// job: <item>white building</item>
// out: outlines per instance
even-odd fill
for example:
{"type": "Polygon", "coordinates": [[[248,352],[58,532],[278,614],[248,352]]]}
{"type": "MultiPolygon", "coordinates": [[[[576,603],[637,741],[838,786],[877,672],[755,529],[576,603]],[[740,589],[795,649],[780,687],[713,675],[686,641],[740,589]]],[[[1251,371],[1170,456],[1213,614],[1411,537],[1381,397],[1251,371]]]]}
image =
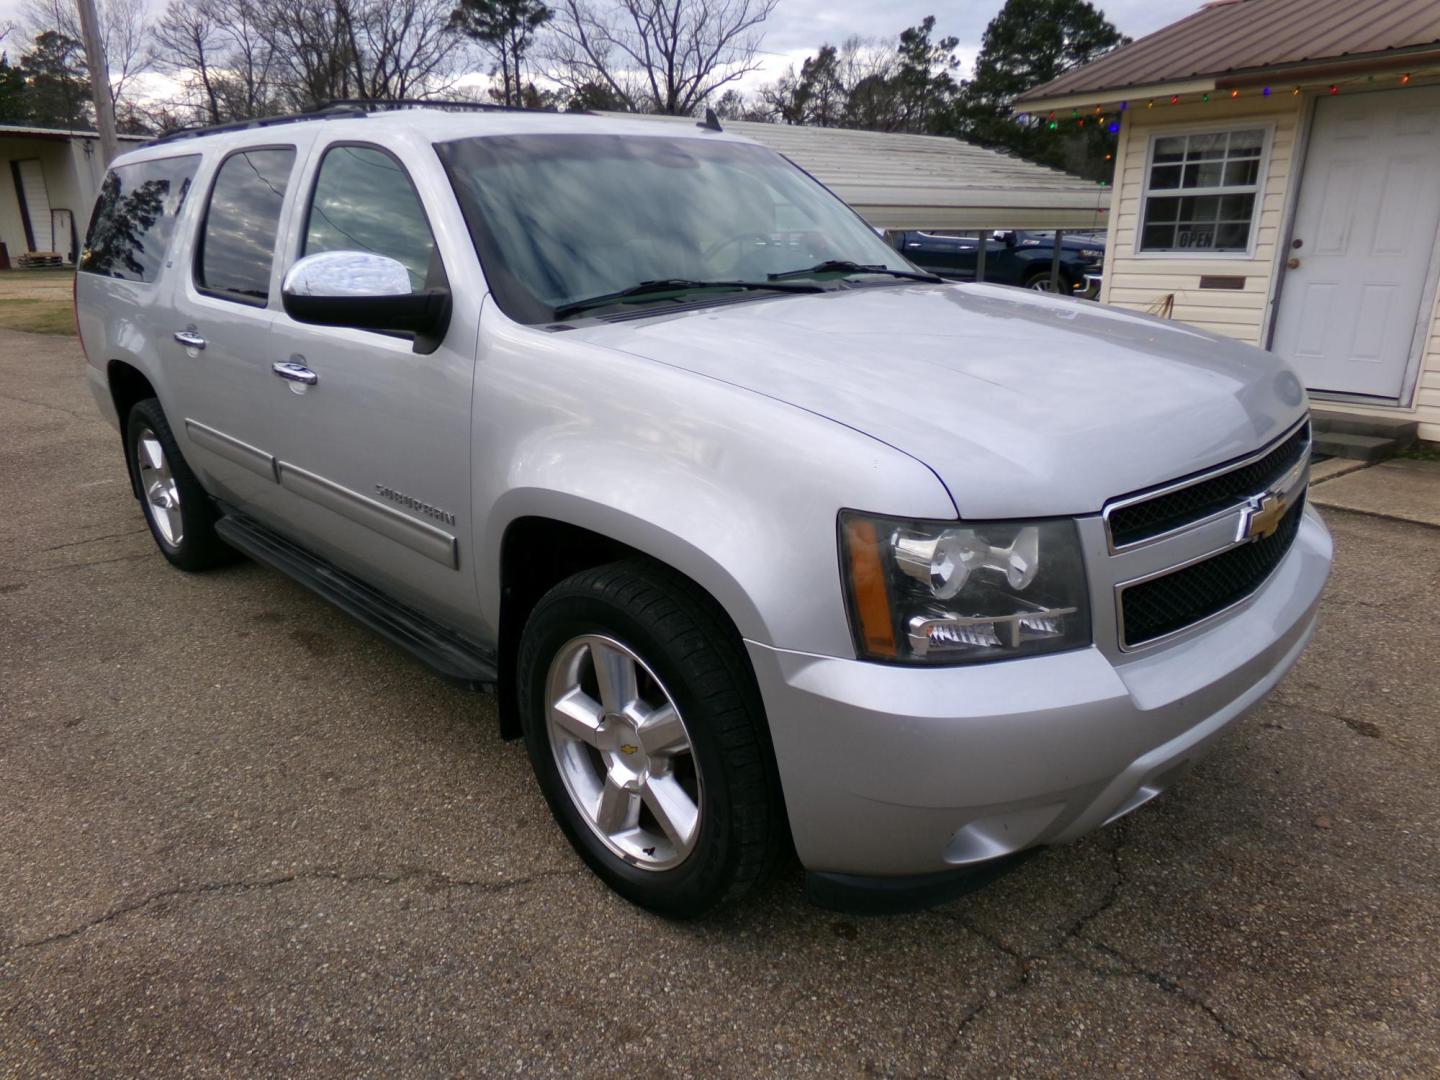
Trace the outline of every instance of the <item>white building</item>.
{"type": "MultiPolygon", "coordinates": [[[[0,222],[0,240],[12,266],[26,253],[56,253],[68,264],[74,263],[104,174],[98,135],[91,131],[56,130],[0,124],[0,222]]],[[[121,136],[122,146],[145,141],[145,137],[121,136]]]]}

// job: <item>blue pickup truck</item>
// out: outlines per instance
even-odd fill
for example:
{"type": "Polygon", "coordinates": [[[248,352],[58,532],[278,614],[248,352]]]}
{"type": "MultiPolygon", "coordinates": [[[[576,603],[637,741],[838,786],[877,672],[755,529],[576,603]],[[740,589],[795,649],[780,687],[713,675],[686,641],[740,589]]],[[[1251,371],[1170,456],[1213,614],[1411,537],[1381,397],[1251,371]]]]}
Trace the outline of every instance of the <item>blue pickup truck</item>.
{"type": "MultiPolygon", "coordinates": [[[[1039,291],[1051,291],[1051,269],[1056,237],[1054,231],[1006,230],[986,234],[985,281],[1015,285],[1039,291]]],[[[975,280],[979,239],[974,235],[960,235],[915,230],[888,232],[889,243],[925,270],[956,280],[975,280]]],[[[1098,293],[1105,252],[1105,238],[1095,233],[1062,234],[1059,292],[1093,299],[1098,293]]]]}

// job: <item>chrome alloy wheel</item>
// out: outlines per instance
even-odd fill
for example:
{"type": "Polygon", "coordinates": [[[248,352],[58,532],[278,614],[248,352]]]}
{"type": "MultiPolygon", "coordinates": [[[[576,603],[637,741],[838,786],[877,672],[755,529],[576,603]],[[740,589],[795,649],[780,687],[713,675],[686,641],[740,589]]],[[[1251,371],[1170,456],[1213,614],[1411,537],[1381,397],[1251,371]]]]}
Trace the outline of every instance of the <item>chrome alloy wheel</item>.
{"type": "Polygon", "coordinates": [[[142,430],[135,446],[141,488],[146,502],[147,513],[164,540],[170,547],[178,547],[184,538],[181,510],[181,500],[177,484],[160,442],[153,430],[147,427],[142,430]]]}
{"type": "Polygon", "coordinates": [[[1033,291],[1050,292],[1062,291],[1052,286],[1051,278],[1047,275],[1034,278],[1026,287],[1033,291]]]}
{"type": "Polygon", "coordinates": [[[563,644],[550,664],[546,684],[547,732],[560,776],[580,815],[607,848],[627,863],[646,870],[667,870],[679,865],[694,850],[701,824],[701,788],[690,738],[674,700],[659,679],[636,653],[616,640],[598,635],[583,635],[563,644]]]}

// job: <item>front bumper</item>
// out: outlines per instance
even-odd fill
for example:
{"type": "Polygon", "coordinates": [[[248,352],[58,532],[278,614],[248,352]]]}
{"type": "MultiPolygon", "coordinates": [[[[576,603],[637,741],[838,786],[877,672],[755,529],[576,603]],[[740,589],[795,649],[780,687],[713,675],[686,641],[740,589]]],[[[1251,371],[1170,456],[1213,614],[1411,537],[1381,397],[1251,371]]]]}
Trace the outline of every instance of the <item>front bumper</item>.
{"type": "Polygon", "coordinates": [[[886,665],[783,651],[747,641],[766,707],[792,832],[800,861],[813,873],[907,877],[978,865],[1039,845],[1068,841],[1108,823],[1157,796],[1194,764],[1224,728],[1266,695],[1294,664],[1313,632],[1320,595],[1329,570],[1333,545],[1318,515],[1308,509],[1294,544],[1271,578],[1241,608],[1206,630],[1144,654],[1113,658],[1096,648],[992,664],[932,669],[886,665]]]}

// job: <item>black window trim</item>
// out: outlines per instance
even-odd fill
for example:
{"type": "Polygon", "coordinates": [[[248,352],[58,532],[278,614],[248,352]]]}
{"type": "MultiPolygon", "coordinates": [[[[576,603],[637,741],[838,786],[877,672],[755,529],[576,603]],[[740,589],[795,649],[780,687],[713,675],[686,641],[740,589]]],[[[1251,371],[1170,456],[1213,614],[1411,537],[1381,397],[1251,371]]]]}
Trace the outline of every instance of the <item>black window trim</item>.
{"type": "Polygon", "coordinates": [[[195,160],[195,167],[188,179],[192,184],[204,165],[204,154],[197,152],[161,155],[107,166],[87,223],[81,249],[75,260],[74,268],[76,273],[85,273],[108,280],[126,281],[139,285],[154,285],[160,281],[166,268],[168,257],[181,234],[180,219],[185,209],[184,202],[177,208],[175,214],[175,225],[160,256],[155,277],[151,279],[122,277],[114,274],[105,274],[82,268],[98,217],[106,178],[118,169],[149,166],[161,163],[195,160]]]}
{"type": "Polygon", "coordinates": [[[282,238],[286,218],[285,205],[293,188],[296,169],[301,163],[302,157],[299,145],[294,143],[265,143],[234,148],[221,158],[211,175],[203,211],[195,232],[190,271],[191,286],[201,295],[259,309],[269,308],[272,293],[277,252],[282,238]],[[270,277],[265,298],[261,299],[229,291],[210,288],[202,285],[198,277],[203,256],[208,219],[213,200],[214,189],[225,166],[230,159],[240,154],[267,150],[290,151],[293,155],[291,168],[276,227],[276,241],[271,253],[270,277]]]}

